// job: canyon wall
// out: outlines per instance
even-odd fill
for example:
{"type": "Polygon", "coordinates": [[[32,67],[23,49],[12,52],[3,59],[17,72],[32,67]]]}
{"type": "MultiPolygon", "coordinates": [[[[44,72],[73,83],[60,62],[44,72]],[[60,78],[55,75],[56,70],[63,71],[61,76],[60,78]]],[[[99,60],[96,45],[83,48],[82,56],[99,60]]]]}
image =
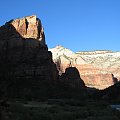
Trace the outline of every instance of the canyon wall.
{"type": "Polygon", "coordinates": [[[80,88],[85,88],[85,85],[81,78],[77,69],[73,67],[69,68],[67,68],[65,74],[63,74],[60,78],[58,72],[56,65],[53,61],[52,57],[52,53],[48,50],[48,48],[46,44],[44,30],[41,21],[34,15],[26,17],[25,17],[12,20],[8,22],[4,25],[0,27],[0,92],[4,94],[1,95],[5,97],[5,96],[13,98],[13,97],[17,98],[25,98],[29,99],[40,98],[45,99],[51,97],[49,96],[56,97],[60,95],[60,96],[66,92],[67,95],[67,92],[63,90],[65,89],[68,91],[77,88],[81,90],[80,88]],[[70,74],[73,73],[75,74],[70,74]]]}
{"type": "Polygon", "coordinates": [[[116,83],[120,78],[120,52],[104,51],[99,51],[83,52],[79,52],[75,53],[70,50],[65,48],[61,46],[58,46],[50,50],[53,54],[53,58],[54,62],[57,66],[60,75],[65,72],[65,69],[69,67],[75,67],[78,69],[82,79],[85,83],[85,85],[89,87],[93,87],[99,89],[104,89],[116,83]]]}
{"type": "MultiPolygon", "coordinates": [[[[49,51],[47,46],[45,42],[45,37],[42,25],[40,20],[34,15],[32,16],[26,17],[9,21],[4,25],[0,27],[0,88],[2,88],[2,91],[9,89],[8,91],[9,91],[14,88],[14,92],[17,91],[15,88],[18,89],[21,85],[21,90],[20,92],[28,87],[31,89],[33,87],[40,88],[41,81],[45,81],[49,82],[53,81],[57,81],[58,77],[58,73],[55,65],[52,59],[52,53],[49,51]],[[30,88],[31,84],[33,86],[30,88]]],[[[4,92],[5,94],[8,92],[4,92]]]]}

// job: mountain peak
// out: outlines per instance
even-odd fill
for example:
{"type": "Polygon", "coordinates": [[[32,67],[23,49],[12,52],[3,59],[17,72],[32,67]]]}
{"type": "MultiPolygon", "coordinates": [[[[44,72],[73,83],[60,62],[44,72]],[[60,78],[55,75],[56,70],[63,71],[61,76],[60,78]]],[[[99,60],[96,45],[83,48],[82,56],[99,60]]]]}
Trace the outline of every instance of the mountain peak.
{"type": "Polygon", "coordinates": [[[48,50],[51,51],[53,54],[53,59],[56,58],[57,58],[63,55],[70,56],[75,53],[73,52],[69,49],[62,47],[64,46],[58,45],[54,48],[48,50]]]}
{"type": "Polygon", "coordinates": [[[33,15],[29,16],[21,18],[16,19],[11,21],[6,24],[8,24],[12,25],[20,35],[24,38],[29,38],[38,39],[36,40],[43,42],[41,43],[45,44],[45,39],[44,30],[41,22],[40,19],[37,18],[36,15],[33,15]]]}
{"type": "Polygon", "coordinates": [[[61,45],[58,45],[54,48],[60,49],[61,48],[65,48],[61,45]]]}

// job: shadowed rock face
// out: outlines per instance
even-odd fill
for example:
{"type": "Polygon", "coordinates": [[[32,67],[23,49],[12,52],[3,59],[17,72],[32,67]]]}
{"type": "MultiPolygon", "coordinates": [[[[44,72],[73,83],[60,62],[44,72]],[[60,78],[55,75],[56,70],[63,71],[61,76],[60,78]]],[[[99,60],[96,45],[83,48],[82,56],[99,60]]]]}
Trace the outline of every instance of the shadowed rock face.
{"type": "Polygon", "coordinates": [[[91,87],[93,87],[99,89],[104,89],[116,83],[117,81],[115,78],[115,77],[119,79],[120,77],[120,72],[119,68],[120,64],[120,54],[119,52],[115,53],[110,51],[101,51],[85,52],[81,52],[73,53],[72,51],[61,46],[58,46],[50,50],[53,55],[53,60],[55,64],[56,64],[60,75],[65,72],[66,68],[71,67],[76,67],[78,70],[86,86],[91,87]]]}
{"type": "Polygon", "coordinates": [[[46,44],[45,43],[45,38],[43,28],[41,23],[39,19],[34,16],[30,16],[24,18],[13,20],[0,27],[0,88],[6,89],[11,88],[16,88],[21,86],[24,87],[20,89],[22,89],[29,86],[31,83],[32,87],[39,87],[41,81],[46,81],[48,82],[57,80],[58,75],[56,67],[52,60],[52,56],[51,52],[49,52],[46,44]]]}
{"type": "Polygon", "coordinates": [[[80,76],[79,71],[78,72],[77,68],[73,67],[68,67],[70,68],[66,68],[65,73],[63,73],[60,77],[60,81],[64,83],[65,84],[67,84],[75,88],[85,88],[85,85],[83,81],[80,76]]]}
{"type": "Polygon", "coordinates": [[[100,91],[98,95],[101,100],[101,98],[108,101],[113,100],[114,100],[114,104],[116,100],[117,102],[120,101],[120,82],[117,82],[117,83],[105,89],[100,91]]]}
{"type": "MultiPolygon", "coordinates": [[[[54,89],[59,89],[57,86],[64,88],[64,84],[59,81],[58,83],[59,78],[58,71],[52,59],[52,53],[49,51],[47,46],[45,42],[45,37],[42,25],[40,20],[34,16],[28,16],[30,17],[26,17],[9,21],[4,25],[0,27],[0,91],[2,91],[5,95],[3,96],[10,96],[14,97],[29,96],[31,99],[31,96],[36,97],[43,92],[45,92],[47,97],[52,96],[50,93],[49,89],[51,89],[53,93],[54,89]],[[48,92],[50,94],[47,96],[48,92]]],[[[62,76],[60,80],[65,82],[68,88],[75,87],[73,88],[85,87],[84,83],[81,79],[79,73],[76,68],[69,68],[71,69],[66,69],[65,78],[63,77],[62,76]],[[70,79],[67,81],[65,80],[70,79]]],[[[63,92],[64,90],[61,89],[63,92]]]]}

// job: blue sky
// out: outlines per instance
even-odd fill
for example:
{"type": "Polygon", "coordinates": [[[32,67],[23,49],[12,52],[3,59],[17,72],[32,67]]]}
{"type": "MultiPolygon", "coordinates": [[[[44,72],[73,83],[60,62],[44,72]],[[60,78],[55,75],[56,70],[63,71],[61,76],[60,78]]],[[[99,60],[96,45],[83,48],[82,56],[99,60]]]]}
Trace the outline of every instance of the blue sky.
{"type": "Polygon", "coordinates": [[[120,51],[120,0],[18,0],[4,0],[0,2],[0,25],[3,25],[5,22],[15,18],[18,18],[35,14],[41,19],[45,30],[46,40],[46,42],[49,48],[55,47],[57,45],[61,45],[74,51],[80,51],[101,50],[107,50],[120,51]]]}

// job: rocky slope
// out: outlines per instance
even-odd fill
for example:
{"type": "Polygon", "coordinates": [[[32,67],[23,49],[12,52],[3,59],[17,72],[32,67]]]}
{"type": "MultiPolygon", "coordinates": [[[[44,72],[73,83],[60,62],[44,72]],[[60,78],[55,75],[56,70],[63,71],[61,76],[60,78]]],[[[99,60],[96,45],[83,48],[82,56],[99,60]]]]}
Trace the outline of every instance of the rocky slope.
{"type": "Polygon", "coordinates": [[[78,69],[82,79],[83,79],[86,85],[86,86],[90,87],[94,87],[99,89],[103,89],[108,87],[112,85],[117,82],[117,78],[119,81],[120,77],[120,52],[104,51],[98,51],[84,52],[80,52],[74,53],[68,49],[65,48],[61,46],[58,46],[50,50],[53,54],[53,59],[55,63],[56,63],[60,74],[64,73],[66,68],[69,67],[75,67],[78,69]]]}

